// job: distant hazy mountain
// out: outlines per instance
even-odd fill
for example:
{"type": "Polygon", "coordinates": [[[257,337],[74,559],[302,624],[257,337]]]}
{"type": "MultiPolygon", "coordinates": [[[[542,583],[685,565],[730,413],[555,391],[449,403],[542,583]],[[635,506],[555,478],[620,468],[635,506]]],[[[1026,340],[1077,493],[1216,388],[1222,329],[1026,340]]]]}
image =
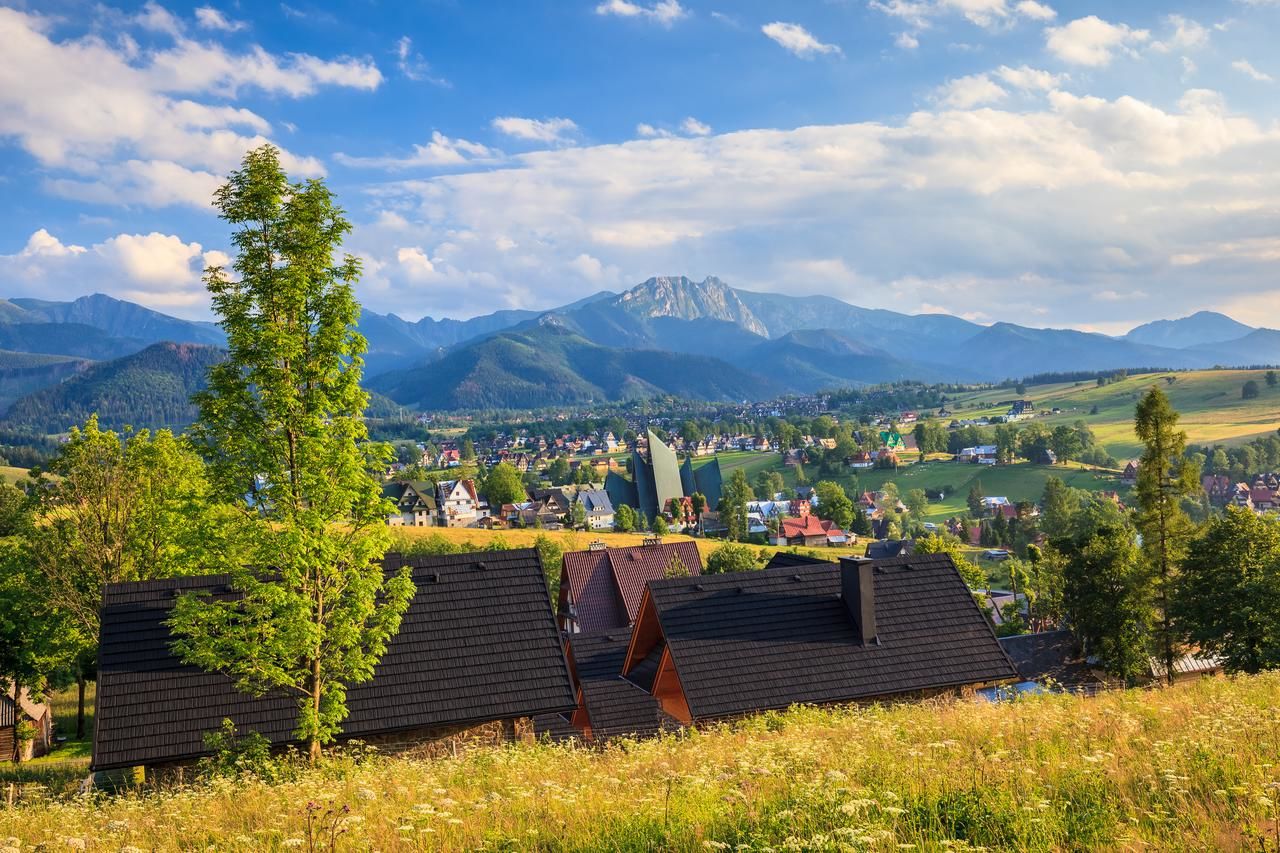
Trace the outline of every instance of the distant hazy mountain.
{"type": "Polygon", "coordinates": [[[1146,345],[1179,349],[1201,346],[1240,339],[1254,331],[1253,327],[1248,326],[1220,313],[1201,311],[1187,317],[1174,320],[1159,320],[1136,327],[1124,336],[1124,340],[1146,345]]]}
{"type": "MultiPolygon", "coordinates": [[[[1006,322],[984,326],[943,314],[912,314],[854,306],[828,296],[795,296],[739,290],[712,276],[699,281],[683,276],[654,277],[620,294],[602,292],[549,311],[504,310],[466,320],[424,318],[411,323],[393,314],[363,313],[359,328],[367,339],[366,384],[395,400],[379,400],[380,411],[402,405],[429,408],[515,408],[624,399],[660,394],[736,400],[895,380],[946,381],[1003,380],[1037,373],[1148,367],[1186,368],[1280,363],[1280,332],[1253,328],[1213,311],[1142,325],[1120,338],[1072,330],[1031,328],[1006,322]]],[[[139,377],[127,358],[160,341],[220,345],[223,337],[216,325],[182,320],[100,294],[62,303],[30,299],[0,300],[0,351],[59,356],[53,361],[24,363],[19,376],[0,358],[0,409],[9,404],[22,415],[25,394],[51,386],[63,394],[75,389],[69,412],[79,412],[75,399],[92,397],[108,376],[139,377]],[[103,363],[88,369],[87,358],[103,363]]],[[[134,403],[164,419],[172,416],[165,385],[153,376],[139,380],[146,390],[134,403]]],[[[43,412],[51,404],[44,398],[31,404],[43,412]]]]}
{"type": "Polygon", "coordinates": [[[123,358],[93,365],[54,385],[24,396],[12,404],[0,423],[9,428],[56,433],[83,422],[96,411],[102,426],[115,429],[128,425],[153,428],[164,427],[181,428],[190,424],[197,414],[189,396],[205,387],[208,368],[226,357],[223,350],[206,345],[159,343],[123,358]]]}
{"type": "Polygon", "coordinates": [[[517,330],[509,331],[456,348],[442,358],[424,366],[373,377],[368,385],[399,403],[420,408],[533,408],[551,405],[601,403],[669,394],[687,398],[715,400],[742,400],[773,396],[788,386],[710,356],[602,347],[552,321],[517,330]]]}
{"type": "Polygon", "coordinates": [[[94,362],[68,356],[23,352],[0,351],[0,417],[4,414],[15,401],[28,394],[42,390],[75,375],[90,366],[94,362]]]}
{"type": "Polygon", "coordinates": [[[212,323],[181,320],[132,303],[101,294],[79,297],[71,302],[56,302],[25,298],[11,299],[11,303],[26,312],[29,322],[40,322],[53,324],[78,324],[91,327],[113,337],[152,343],[166,341],[222,345],[225,339],[220,329],[212,323]]]}

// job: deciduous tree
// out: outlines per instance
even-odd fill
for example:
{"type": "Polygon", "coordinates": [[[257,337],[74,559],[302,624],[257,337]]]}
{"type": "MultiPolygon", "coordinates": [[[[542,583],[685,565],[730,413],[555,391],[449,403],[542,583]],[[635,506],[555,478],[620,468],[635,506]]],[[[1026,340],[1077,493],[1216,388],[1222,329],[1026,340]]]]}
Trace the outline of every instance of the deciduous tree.
{"type": "Polygon", "coordinates": [[[298,698],[296,737],[307,744],[311,760],[341,731],[348,685],[369,680],[415,591],[407,568],[389,577],[380,562],[389,542],[380,484],[373,472],[385,467],[389,449],[369,443],[363,415],[368,397],[359,385],[366,342],[355,329],[361,311],[353,293],[361,269],[358,258],[337,253],[351,227],[322,180],[290,183],[272,146],[252,150],[214,198],[223,219],[236,228],[234,276],[221,266],[207,268],[204,279],[227,340],[228,358],[211,371],[207,390],[196,396],[201,416],[192,431],[210,466],[213,498],[236,515],[236,535],[246,554],[205,553],[206,567],[227,573],[240,597],[225,601],[190,594],[177,599],[171,618],[177,653],[188,663],[230,675],[239,689],[256,694],[282,688],[298,698]]]}

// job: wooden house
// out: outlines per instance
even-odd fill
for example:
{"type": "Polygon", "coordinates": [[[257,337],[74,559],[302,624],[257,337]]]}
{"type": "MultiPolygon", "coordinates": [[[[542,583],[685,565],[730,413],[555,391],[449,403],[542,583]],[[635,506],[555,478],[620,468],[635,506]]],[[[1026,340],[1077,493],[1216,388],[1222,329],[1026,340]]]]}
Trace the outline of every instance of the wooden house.
{"type": "MultiPolygon", "coordinates": [[[[386,750],[436,754],[470,742],[493,743],[533,737],[535,717],[571,712],[577,704],[537,549],[430,556],[386,555],[388,573],[409,565],[417,591],[371,680],[350,686],[340,740],[357,739],[386,750]]],[[[102,771],[139,766],[166,767],[193,762],[208,753],[203,737],[230,718],[242,732],[259,732],[278,748],[295,744],[297,696],[277,689],[257,698],[237,691],[231,679],[181,663],[172,653],[167,618],[176,598],[187,591],[233,599],[227,576],[207,576],[107,585],[104,596],[92,768],[102,771]]]]}
{"type": "Polygon", "coordinates": [[[45,703],[34,701],[27,690],[23,689],[16,695],[11,685],[7,690],[0,691],[0,761],[26,760],[46,754],[53,747],[53,725],[51,711],[45,703]],[[29,742],[20,745],[17,738],[17,726],[20,721],[30,722],[35,730],[35,737],[29,742]]]}

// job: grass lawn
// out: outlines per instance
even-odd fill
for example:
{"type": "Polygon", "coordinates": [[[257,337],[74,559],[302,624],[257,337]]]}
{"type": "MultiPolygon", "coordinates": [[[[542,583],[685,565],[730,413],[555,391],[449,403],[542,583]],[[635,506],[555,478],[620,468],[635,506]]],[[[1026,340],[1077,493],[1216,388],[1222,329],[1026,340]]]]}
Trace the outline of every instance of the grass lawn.
{"type": "MultiPolygon", "coordinates": [[[[750,483],[760,472],[775,469],[780,469],[782,460],[781,454],[773,452],[730,451],[716,454],[714,458],[719,462],[723,481],[727,483],[734,470],[742,469],[750,483]]],[[[713,457],[703,457],[693,460],[695,470],[710,462],[713,457]]]]}
{"type": "MultiPolygon", "coordinates": [[[[1138,455],[1141,448],[1133,432],[1132,420],[1138,399],[1154,383],[1166,391],[1173,405],[1181,414],[1180,426],[1185,429],[1192,444],[1238,444],[1280,428],[1280,387],[1267,387],[1264,370],[1207,370],[1136,375],[1099,388],[1095,382],[1059,383],[1028,387],[1024,398],[1032,400],[1041,411],[1059,407],[1063,413],[1038,419],[1049,426],[1083,420],[1093,429],[1100,443],[1113,455],[1122,460],[1138,455]],[[1241,399],[1241,388],[1246,380],[1256,380],[1262,393],[1256,400],[1241,399]]],[[[1014,389],[1005,388],[957,396],[952,404],[957,417],[967,418],[985,415],[1003,415],[1007,409],[996,404],[1016,397],[1014,389]]]]}
{"type": "Polygon", "coordinates": [[[1054,475],[1073,487],[1093,491],[1115,490],[1124,494],[1126,490],[1117,474],[1096,471],[1076,465],[1043,466],[1026,463],[992,466],[983,466],[944,461],[913,464],[894,470],[866,469],[844,479],[844,484],[851,488],[856,484],[857,491],[881,489],[886,482],[896,482],[900,495],[916,488],[944,492],[945,499],[931,503],[921,519],[935,522],[968,512],[967,497],[974,483],[980,483],[986,496],[1004,496],[1015,502],[1024,500],[1038,501],[1043,493],[1045,481],[1054,475]]]}

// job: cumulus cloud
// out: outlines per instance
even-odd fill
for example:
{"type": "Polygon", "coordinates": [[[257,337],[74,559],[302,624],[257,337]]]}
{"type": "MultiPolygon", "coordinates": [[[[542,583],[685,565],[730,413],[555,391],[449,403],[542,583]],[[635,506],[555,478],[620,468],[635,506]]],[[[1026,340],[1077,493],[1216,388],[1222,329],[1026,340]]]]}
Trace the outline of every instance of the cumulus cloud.
{"type": "Polygon", "coordinates": [[[1242,59],[1231,62],[1232,68],[1258,82],[1273,82],[1273,77],[1269,74],[1256,69],[1249,61],[1242,59]]]}
{"type": "MultiPolygon", "coordinates": [[[[183,36],[180,24],[161,7],[151,4],[132,23],[173,39],[170,45],[143,51],[124,33],[114,45],[93,34],[75,38],[55,38],[52,21],[39,15],[0,6],[0,39],[7,47],[0,57],[0,138],[13,139],[47,171],[47,186],[63,196],[112,204],[193,204],[207,209],[211,176],[224,174],[238,164],[245,151],[269,141],[270,122],[246,108],[209,102],[210,98],[234,99],[245,89],[298,98],[330,85],[370,90],[382,80],[375,66],[362,59],[327,60],[304,54],[277,57],[256,46],[238,55],[219,45],[194,41],[183,36]]],[[[289,170],[305,177],[324,174],[320,161],[284,150],[283,160],[289,170]]]]}
{"type": "Polygon", "coordinates": [[[1008,0],[872,0],[869,4],[871,8],[903,21],[917,30],[928,29],[936,18],[958,15],[971,23],[986,29],[994,29],[1012,26],[1019,17],[1035,21],[1047,21],[1057,16],[1053,8],[1036,0],[1021,0],[1015,3],[1008,0]]]}
{"type": "Polygon", "coordinates": [[[1165,17],[1165,22],[1170,31],[1169,36],[1151,43],[1152,50],[1161,53],[1198,49],[1208,44],[1210,36],[1209,29],[1195,21],[1178,14],[1172,14],[1165,17]]]}
{"type": "Polygon", "coordinates": [[[446,79],[433,74],[430,64],[426,61],[422,55],[413,48],[412,39],[408,36],[403,36],[396,41],[395,52],[397,59],[397,68],[402,76],[414,82],[428,82],[443,88],[451,88],[452,84],[446,79]]]}
{"type": "Polygon", "coordinates": [[[507,116],[494,118],[491,123],[494,128],[504,134],[521,140],[555,144],[568,142],[578,129],[576,123],[567,118],[550,118],[542,120],[522,117],[507,116]]]}
{"type": "Polygon", "coordinates": [[[1068,74],[1057,74],[1023,65],[1016,68],[1001,65],[994,73],[1000,80],[1012,87],[1025,91],[1033,91],[1037,90],[1046,91],[1056,88],[1068,79],[1068,74]]]}
{"type": "Polygon", "coordinates": [[[1053,8],[1036,0],[1021,0],[1015,7],[1018,14],[1030,19],[1040,21],[1045,21],[1054,19],[1057,14],[1053,8]]]}
{"type": "Polygon", "coordinates": [[[353,156],[341,152],[335,155],[335,160],[343,165],[361,168],[405,169],[427,167],[451,167],[458,166],[474,161],[491,160],[501,157],[500,153],[482,144],[448,137],[438,131],[433,131],[431,141],[425,145],[414,145],[412,153],[404,157],[384,156],[367,157],[353,156]]]}
{"type": "MultiPolygon", "coordinates": [[[[1119,302],[1111,320],[1142,319],[1200,306],[1207,275],[1222,295],[1256,291],[1268,278],[1258,254],[1224,246],[1266,236],[1267,223],[1280,218],[1280,179],[1264,166],[1280,155],[1280,130],[1232,113],[1217,93],[1192,89],[1171,109],[1130,97],[1108,99],[1062,92],[1039,70],[1001,66],[987,76],[1011,94],[1019,86],[1049,94],[1027,111],[951,107],[921,110],[901,120],[779,130],[751,130],[699,137],[642,138],[623,143],[543,150],[512,156],[499,167],[381,185],[370,191],[373,206],[402,213],[408,225],[359,227],[353,240],[370,256],[394,259],[403,246],[434,246],[430,257],[440,288],[401,288],[371,308],[462,316],[507,307],[548,308],[602,287],[590,277],[598,260],[604,280],[633,284],[660,269],[708,269],[747,289],[824,292],[875,308],[927,303],[962,315],[978,304],[998,304],[1000,318],[1067,324],[1092,323],[1091,293],[1142,290],[1150,296],[1119,302]],[[1171,261],[1178,254],[1202,257],[1195,264],[1171,261]],[[805,262],[816,272],[809,278],[795,275],[805,262]]],[[[387,275],[403,274],[391,262],[387,275]]]]}
{"type": "Polygon", "coordinates": [[[687,134],[691,136],[706,136],[711,134],[713,128],[691,116],[685,119],[681,124],[681,129],[687,134]]]}
{"type": "Polygon", "coordinates": [[[988,74],[982,73],[954,79],[941,86],[936,94],[938,102],[944,106],[962,109],[969,109],[978,105],[994,103],[1007,97],[1007,91],[993,81],[988,74]]]}
{"type": "Polygon", "coordinates": [[[204,29],[225,32],[234,32],[244,29],[246,25],[244,22],[227,18],[222,12],[213,7],[207,6],[195,8],[195,15],[198,25],[204,29]]]}
{"type": "Polygon", "coordinates": [[[785,49],[802,59],[809,59],[821,54],[842,54],[841,50],[838,46],[821,42],[810,32],[798,24],[776,21],[762,26],[762,32],[785,49]]]}
{"type": "Polygon", "coordinates": [[[199,276],[206,265],[227,263],[228,255],[218,250],[204,250],[200,243],[186,241],[175,235],[153,232],[145,234],[121,233],[88,247],[64,243],[42,227],[32,234],[23,248],[14,254],[0,254],[0,276],[5,280],[9,295],[68,299],[84,295],[87,280],[123,299],[129,299],[154,308],[192,316],[207,315],[208,300],[199,276]]]}
{"type": "Polygon", "coordinates": [[[1046,30],[1046,48],[1064,62],[1086,66],[1099,67],[1108,65],[1116,52],[1132,52],[1133,47],[1149,40],[1150,34],[1148,30],[1132,29],[1124,24],[1113,24],[1093,15],[1074,20],[1062,27],[1051,27],[1046,30]]]}
{"type": "Polygon", "coordinates": [[[598,15],[648,20],[665,27],[670,27],[677,21],[689,15],[688,11],[676,0],[659,0],[649,6],[629,0],[606,0],[595,7],[598,15]]]}

